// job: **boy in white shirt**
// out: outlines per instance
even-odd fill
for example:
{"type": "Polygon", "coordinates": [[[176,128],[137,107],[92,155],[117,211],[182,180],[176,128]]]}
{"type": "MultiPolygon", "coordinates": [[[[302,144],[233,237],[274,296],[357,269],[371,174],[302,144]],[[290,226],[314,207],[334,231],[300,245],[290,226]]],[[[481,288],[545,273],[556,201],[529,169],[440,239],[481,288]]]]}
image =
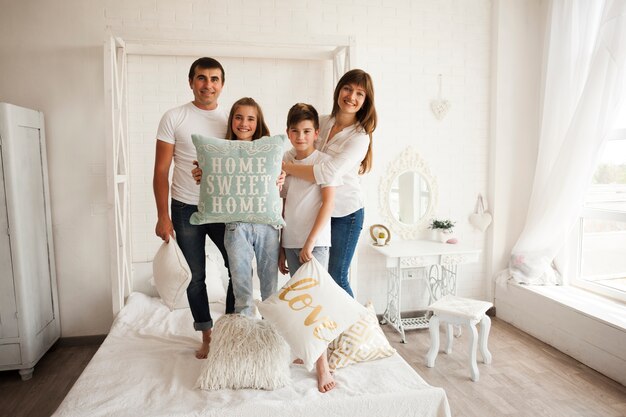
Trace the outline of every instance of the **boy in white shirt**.
{"type": "MultiPolygon", "coordinates": [[[[314,257],[327,269],[329,250],[331,244],[330,221],[334,206],[335,187],[341,184],[333,183],[320,185],[292,176],[287,176],[281,194],[284,199],[283,213],[286,224],[282,232],[279,256],[279,269],[285,275],[288,271],[292,276],[304,262],[308,262],[314,257]]],[[[319,132],[319,118],[314,106],[297,102],[289,111],[287,119],[287,133],[293,148],[284,154],[283,161],[288,163],[312,165],[328,160],[329,156],[316,150],[314,144],[319,132]]],[[[316,367],[319,391],[323,393],[335,388],[335,381],[329,369],[325,351],[318,360],[316,367]]]]}

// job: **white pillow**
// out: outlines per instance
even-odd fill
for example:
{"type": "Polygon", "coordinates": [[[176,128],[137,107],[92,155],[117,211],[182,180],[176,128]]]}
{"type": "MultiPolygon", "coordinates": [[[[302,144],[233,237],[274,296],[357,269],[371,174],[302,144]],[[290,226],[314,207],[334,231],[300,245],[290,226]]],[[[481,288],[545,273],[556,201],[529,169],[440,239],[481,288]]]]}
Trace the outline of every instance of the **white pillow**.
{"type": "Polygon", "coordinates": [[[290,354],[289,347],[283,338],[272,324],[267,321],[235,314],[221,316],[215,323],[212,333],[212,338],[208,355],[196,384],[196,388],[207,390],[232,389],[240,389],[247,388],[273,390],[286,386],[290,381],[290,354]]]}
{"type": "Polygon", "coordinates": [[[207,253],[206,260],[205,274],[206,276],[205,282],[210,302],[215,302],[226,303],[226,291],[229,282],[228,269],[225,267],[223,258],[217,248],[214,248],[214,250],[207,253]]]}
{"type": "Polygon", "coordinates": [[[170,237],[169,243],[163,242],[154,257],[153,262],[153,274],[156,288],[163,301],[172,311],[181,298],[185,293],[191,278],[191,272],[182,252],[173,237],[170,237]]]}
{"type": "MultiPolygon", "coordinates": [[[[206,274],[205,282],[208,299],[210,303],[216,302],[225,304],[226,300],[226,291],[222,277],[222,270],[224,270],[227,278],[227,270],[223,265],[219,265],[212,257],[210,253],[206,258],[206,266],[205,270],[206,274]]],[[[189,308],[188,298],[185,296],[180,298],[174,307],[174,309],[178,309],[189,308]]]]}
{"type": "Polygon", "coordinates": [[[375,310],[371,302],[368,302],[367,306],[368,312],[347,329],[336,339],[329,346],[329,351],[328,360],[330,369],[337,369],[351,364],[383,358],[393,355],[396,351],[389,343],[382,330],[378,322],[375,310]]]}
{"type": "Polygon", "coordinates": [[[316,361],[326,349],[329,343],[339,336],[343,331],[358,320],[367,310],[346,293],[332,278],[315,258],[302,265],[290,280],[275,294],[264,301],[256,304],[263,317],[275,324],[281,334],[290,346],[295,356],[303,360],[305,366],[309,371],[313,369],[316,361]]]}

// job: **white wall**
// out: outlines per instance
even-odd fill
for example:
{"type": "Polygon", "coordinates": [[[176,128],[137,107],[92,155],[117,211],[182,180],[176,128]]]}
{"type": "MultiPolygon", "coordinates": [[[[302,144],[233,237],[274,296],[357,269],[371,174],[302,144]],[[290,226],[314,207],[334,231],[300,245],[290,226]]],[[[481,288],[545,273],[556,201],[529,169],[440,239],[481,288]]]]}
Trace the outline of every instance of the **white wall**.
{"type": "MultiPolygon", "coordinates": [[[[511,250],[524,226],[533,182],[539,135],[541,66],[547,5],[544,0],[522,1],[495,1],[493,8],[493,30],[492,45],[494,51],[491,93],[492,110],[491,117],[491,135],[489,164],[490,170],[489,194],[494,196],[492,203],[494,218],[488,250],[489,255],[487,271],[489,277],[507,267],[511,250]]],[[[489,295],[493,296],[493,288],[489,288],[489,295]]]]}
{"type": "MultiPolygon", "coordinates": [[[[120,37],[131,38],[249,40],[259,36],[280,35],[286,39],[325,35],[355,35],[357,50],[357,65],[374,76],[379,123],[374,139],[374,170],[362,180],[366,193],[366,226],[379,222],[378,183],[389,163],[409,144],[417,148],[438,180],[440,193],[437,214],[457,220],[456,232],[460,240],[485,249],[485,236],[471,229],[466,219],[474,209],[478,192],[483,194],[492,207],[496,223],[509,221],[525,195],[507,192],[505,182],[510,178],[520,188],[531,183],[523,178],[526,167],[489,188],[491,52],[492,44],[491,2],[486,0],[404,1],[362,0],[358,1],[289,1],[275,0],[218,2],[206,0],[186,0],[98,1],[60,0],[52,2],[0,0],[0,100],[44,111],[46,119],[58,285],[63,337],[106,333],[111,322],[105,165],[103,78],[103,42],[107,28],[120,37]],[[443,74],[443,95],[453,106],[444,121],[435,120],[428,105],[438,94],[437,74],[443,74]]],[[[359,300],[372,299],[381,312],[386,298],[382,260],[370,250],[364,234],[359,256],[359,300]]],[[[460,267],[459,295],[486,298],[488,293],[487,262],[460,267]]],[[[525,155],[529,139],[520,134],[507,138],[520,144],[509,151],[525,155]]],[[[504,252],[509,236],[499,231],[494,237],[494,245],[504,252]]],[[[408,300],[404,308],[415,308],[419,302],[408,300]]],[[[525,88],[521,83],[515,86],[519,93],[525,88]]],[[[237,83],[236,78],[229,78],[227,84],[237,83]]],[[[281,120],[282,114],[269,116],[281,120]]],[[[525,39],[516,32],[512,37],[525,39]]]]}
{"type": "Polygon", "coordinates": [[[104,11],[89,2],[76,1],[50,2],[1,0],[0,8],[0,100],[43,111],[45,119],[51,197],[53,233],[59,295],[62,335],[69,336],[106,333],[111,322],[111,305],[107,242],[104,121],[102,45],[104,21],[104,11]]]}

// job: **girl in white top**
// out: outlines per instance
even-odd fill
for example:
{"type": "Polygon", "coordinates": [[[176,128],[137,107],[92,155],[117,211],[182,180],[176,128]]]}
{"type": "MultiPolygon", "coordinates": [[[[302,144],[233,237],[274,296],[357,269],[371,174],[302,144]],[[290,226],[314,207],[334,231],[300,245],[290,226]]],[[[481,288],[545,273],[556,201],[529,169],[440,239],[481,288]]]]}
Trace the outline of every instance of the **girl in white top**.
{"type": "MultiPolygon", "coordinates": [[[[253,296],[252,260],[256,257],[257,271],[260,283],[261,296],[264,301],[277,290],[279,248],[280,244],[279,229],[273,225],[241,222],[232,222],[225,225],[224,245],[230,262],[230,269],[235,300],[234,311],[249,316],[255,316],[256,312],[253,296]]],[[[232,106],[228,120],[228,132],[226,136],[227,140],[253,141],[270,134],[269,130],[264,120],[262,109],[255,100],[249,97],[244,97],[235,102],[232,106]]],[[[202,171],[199,167],[192,170],[192,175],[198,185],[202,178],[202,171]]]]}
{"type": "Polygon", "coordinates": [[[286,163],[282,167],[287,174],[319,184],[328,184],[338,180],[344,184],[336,188],[335,206],[331,220],[331,244],[328,270],[333,279],[353,297],[353,293],[348,280],[348,271],[358,242],[364,219],[364,206],[359,176],[370,171],[372,160],[372,134],[377,124],[377,116],[375,108],[373,83],[369,74],[359,69],[354,69],[343,75],[336,86],[333,97],[333,108],[330,115],[321,118],[319,137],[315,144],[316,148],[332,158],[313,165],[286,163]]]}

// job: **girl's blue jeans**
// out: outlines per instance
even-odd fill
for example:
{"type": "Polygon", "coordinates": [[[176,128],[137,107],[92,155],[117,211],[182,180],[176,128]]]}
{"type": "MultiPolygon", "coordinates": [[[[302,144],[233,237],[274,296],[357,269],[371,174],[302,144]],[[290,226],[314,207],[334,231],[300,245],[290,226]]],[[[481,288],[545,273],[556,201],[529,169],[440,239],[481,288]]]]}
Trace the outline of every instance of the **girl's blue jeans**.
{"type": "Polygon", "coordinates": [[[253,297],[252,259],[256,256],[257,272],[260,282],[261,297],[264,300],[276,292],[277,288],[278,273],[279,231],[274,225],[235,222],[226,224],[224,244],[229,257],[235,301],[235,312],[250,316],[255,316],[255,307],[253,297]]]}

